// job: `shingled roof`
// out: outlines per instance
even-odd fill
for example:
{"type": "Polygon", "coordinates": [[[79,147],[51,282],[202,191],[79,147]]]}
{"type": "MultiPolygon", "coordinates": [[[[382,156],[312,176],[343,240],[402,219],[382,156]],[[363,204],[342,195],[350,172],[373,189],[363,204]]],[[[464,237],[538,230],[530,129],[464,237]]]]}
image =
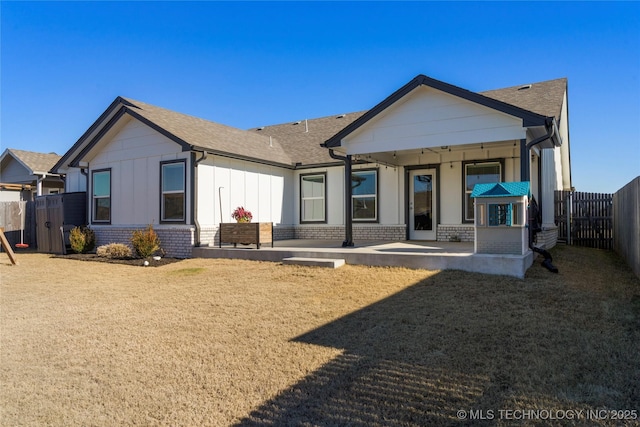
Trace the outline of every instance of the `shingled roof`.
{"type": "Polygon", "coordinates": [[[366,112],[359,118],[325,141],[322,145],[328,148],[341,147],[341,141],[348,136],[402,99],[418,87],[424,86],[432,88],[469,101],[522,119],[523,125],[527,127],[546,125],[547,117],[555,117],[556,109],[559,116],[566,87],[566,78],[564,88],[560,84],[536,86],[536,90],[531,93],[526,93],[533,85],[520,86],[501,90],[481,93],[472,91],[420,74],[366,112]],[[546,86],[554,86],[552,95],[541,93],[545,89],[552,90],[546,86]],[[544,96],[548,102],[536,102],[536,95],[544,96]],[[552,112],[548,115],[529,109],[533,107],[546,112],[552,112]],[[504,101],[500,98],[507,98],[510,102],[504,101]]]}
{"type": "MultiPolygon", "coordinates": [[[[117,114],[127,114],[141,121],[182,146],[183,150],[206,151],[210,153],[285,167],[308,166],[336,163],[329,155],[329,151],[320,145],[331,139],[335,139],[346,131],[366,119],[378,105],[371,110],[323,117],[243,130],[177,112],[128,98],[118,97],[96,122],[63,157],[54,154],[44,170],[56,169],[69,162],[75,166],[97,141],[96,130],[107,123],[108,117],[117,114]]],[[[412,81],[429,83],[454,88],[456,92],[473,100],[477,99],[490,106],[494,104],[503,109],[536,118],[553,116],[559,118],[567,85],[566,78],[520,86],[475,93],[420,75],[412,81]]]]}
{"type": "Polygon", "coordinates": [[[564,98],[567,88],[567,78],[559,78],[561,79],[550,80],[542,82],[515,86],[501,89],[479,92],[480,94],[548,117],[554,117],[559,121],[564,98]]]}
{"type": "Polygon", "coordinates": [[[278,141],[263,135],[220,124],[192,116],[180,113],[127,98],[121,98],[129,104],[128,112],[135,117],[145,120],[159,131],[177,142],[188,145],[190,149],[201,150],[221,154],[232,154],[236,157],[251,159],[260,159],[268,163],[291,166],[295,163],[278,141]]]}
{"type": "Polygon", "coordinates": [[[352,113],[328,116],[320,118],[299,121],[250,129],[254,134],[267,135],[277,140],[295,163],[306,165],[316,165],[337,162],[331,158],[327,149],[320,146],[322,143],[361,116],[365,111],[352,113]]]}
{"type": "MultiPolygon", "coordinates": [[[[195,148],[205,149],[250,158],[264,159],[274,163],[290,165],[317,165],[337,162],[330,157],[327,149],[320,145],[366,113],[367,111],[356,112],[253,128],[246,131],[175,112],[138,101],[123,98],[139,109],[138,113],[195,148]]],[[[481,92],[478,94],[548,117],[559,118],[567,85],[567,78],[562,78],[542,82],[481,92]]]]}
{"type": "Polygon", "coordinates": [[[2,154],[1,159],[4,160],[9,154],[20,163],[33,175],[39,175],[48,174],[51,168],[60,160],[61,156],[55,153],[42,153],[9,148],[2,154]]]}

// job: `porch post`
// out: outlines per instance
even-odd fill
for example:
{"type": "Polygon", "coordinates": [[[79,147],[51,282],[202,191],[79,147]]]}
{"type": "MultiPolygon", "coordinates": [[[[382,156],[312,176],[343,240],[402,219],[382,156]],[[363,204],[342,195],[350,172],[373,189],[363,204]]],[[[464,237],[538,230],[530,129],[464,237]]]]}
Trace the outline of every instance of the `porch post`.
{"type": "Polygon", "coordinates": [[[352,159],[351,155],[347,155],[344,161],[345,163],[345,239],[342,244],[342,247],[350,247],[354,246],[353,237],[353,232],[352,225],[353,227],[352,214],[352,159]]]}
{"type": "Polygon", "coordinates": [[[43,182],[47,175],[37,176],[37,196],[42,196],[43,194],[43,182]]]}
{"type": "Polygon", "coordinates": [[[524,182],[530,180],[530,174],[529,151],[527,147],[526,139],[520,139],[520,161],[521,177],[520,181],[524,182]]]}

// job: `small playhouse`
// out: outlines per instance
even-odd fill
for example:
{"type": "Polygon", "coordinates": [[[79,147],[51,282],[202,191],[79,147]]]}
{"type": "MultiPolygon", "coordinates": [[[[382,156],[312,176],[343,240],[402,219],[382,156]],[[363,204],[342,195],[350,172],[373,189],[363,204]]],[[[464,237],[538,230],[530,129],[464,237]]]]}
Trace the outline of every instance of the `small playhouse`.
{"type": "Polygon", "coordinates": [[[475,242],[474,253],[479,254],[494,254],[525,255],[529,250],[529,242],[527,222],[527,208],[530,195],[530,182],[503,182],[502,183],[476,184],[473,189],[471,196],[475,202],[475,242]]]}

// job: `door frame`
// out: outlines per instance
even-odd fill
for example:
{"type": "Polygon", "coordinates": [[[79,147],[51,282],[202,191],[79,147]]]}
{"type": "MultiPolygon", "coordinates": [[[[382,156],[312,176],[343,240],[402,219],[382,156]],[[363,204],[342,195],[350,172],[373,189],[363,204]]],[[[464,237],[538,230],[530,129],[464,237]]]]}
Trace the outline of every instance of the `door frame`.
{"type": "Polygon", "coordinates": [[[425,164],[423,165],[416,165],[404,166],[404,206],[406,230],[406,240],[411,240],[410,235],[410,212],[409,208],[410,200],[410,190],[411,172],[416,170],[429,169],[435,170],[435,193],[436,191],[435,198],[436,208],[434,230],[436,234],[436,240],[437,238],[437,227],[440,223],[440,214],[441,210],[440,203],[440,191],[441,187],[440,182],[440,164],[425,164]]]}

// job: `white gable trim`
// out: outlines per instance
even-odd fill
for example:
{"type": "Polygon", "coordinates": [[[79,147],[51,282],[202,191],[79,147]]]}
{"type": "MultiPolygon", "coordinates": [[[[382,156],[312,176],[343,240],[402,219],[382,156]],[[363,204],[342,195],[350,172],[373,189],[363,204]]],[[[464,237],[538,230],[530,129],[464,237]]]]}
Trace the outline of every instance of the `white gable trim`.
{"type": "Polygon", "coordinates": [[[461,145],[494,141],[515,140],[526,138],[526,131],[522,119],[491,108],[430,87],[419,86],[342,140],[342,146],[348,155],[438,147],[448,145],[461,145]]]}

